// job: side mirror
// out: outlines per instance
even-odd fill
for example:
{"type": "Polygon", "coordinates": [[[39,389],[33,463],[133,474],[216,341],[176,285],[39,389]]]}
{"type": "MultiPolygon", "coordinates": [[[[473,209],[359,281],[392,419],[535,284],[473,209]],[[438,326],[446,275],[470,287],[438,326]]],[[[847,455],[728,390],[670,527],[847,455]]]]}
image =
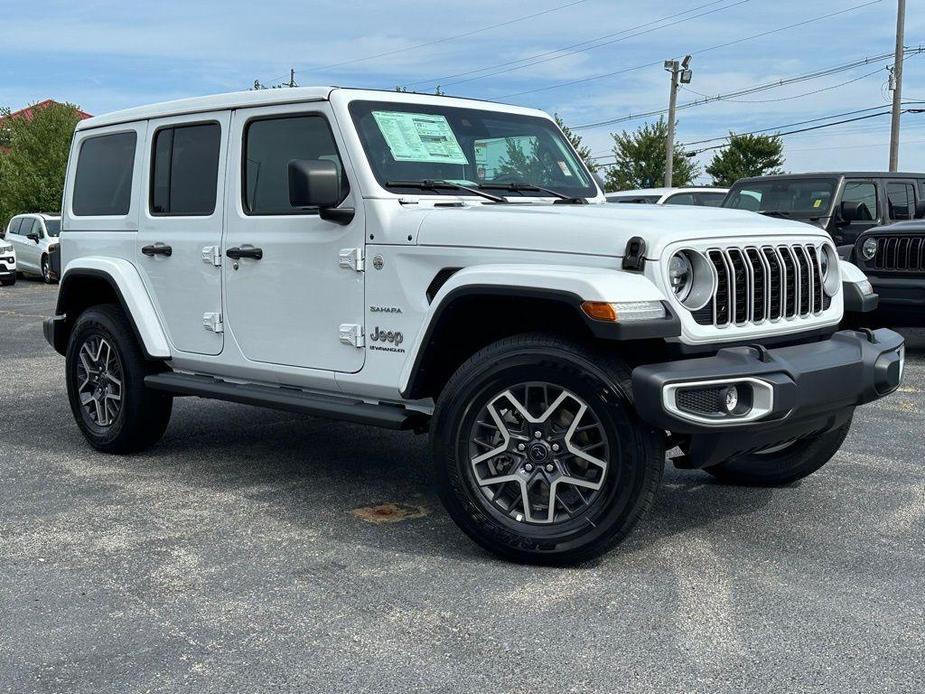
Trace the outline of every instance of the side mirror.
{"type": "Polygon", "coordinates": [[[301,208],[316,207],[320,209],[334,207],[339,203],[341,195],[340,186],[336,164],[332,161],[322,160],[291,160],[288,166],[290,204],[294,207],[301,208]]]}
{"type": "Polygon", "coordinates": [[[841,219],[844,223],[849,224],[860,219],[860,211],[861,203],[852,201],[842,201],[840,209],[840,213],[841,219]]]}
{"type": "Polygon", "coordinates": [[[297,208],[318,208],[321,219],[347,225],[353,218],[356,211],[352,208],[337,208],[342,199],[342,191],[337,166],[332,160],[297,160],[289,161],[288,169],[290,205],[297,208]]]}
{"type": "Polygon", "coordinates": [[[31,240],[37,244],[40,240],[40,238],[38,234],[34,232],[29,232],[31,233],[27,234],[27,238],[31,240]]]}
{"type": "Polygon", "coordinates": [[[915,212],[915,219],[925,219],[925,200],[921,200],[916,203],[915,212]]]}

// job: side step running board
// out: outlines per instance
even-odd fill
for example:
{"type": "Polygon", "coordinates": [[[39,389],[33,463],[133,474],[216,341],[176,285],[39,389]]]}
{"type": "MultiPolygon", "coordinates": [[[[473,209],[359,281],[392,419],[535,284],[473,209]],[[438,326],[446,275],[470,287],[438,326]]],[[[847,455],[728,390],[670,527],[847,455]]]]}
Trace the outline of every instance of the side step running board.
{"type": "Polygon", "coordinates": [[[145,385],[149,388],[178,395],[189,395],[252,405],[398,430],[418,429],[426,426],[428,418],[425,414],[390,405],[375,405],[355,400],[306,393],[296,389],[248,384],[237,384],[210,377],[168,372],[145,376],[145,385]]]}

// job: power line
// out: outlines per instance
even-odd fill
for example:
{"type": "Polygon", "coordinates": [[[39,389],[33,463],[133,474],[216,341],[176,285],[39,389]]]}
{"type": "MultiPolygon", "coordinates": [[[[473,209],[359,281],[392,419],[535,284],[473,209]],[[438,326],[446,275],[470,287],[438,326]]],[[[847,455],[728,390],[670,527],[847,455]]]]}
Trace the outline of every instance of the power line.
{"type": "Polygon", "coordinates": [[[570,2],[501,22],[485,26],[466,32],[392,50],[326,65],[307,68],[316,71],[328,70],[344,66],[397,54],[464,38],[480,33],[509,25],[555,12],[587,2],[589,0],[573,0],[570,2]]]}
{"type": "MultiPolygon", "coordinates": [[[[853,122],[860,121],[889,114],[889,110],[884,111],[888,106],[880,105],[872,107],[818,117],[801,121],[739,133],[735,135],[758,135],[772,132],[781,137],[794,135],[853,122]],[[788,132],[779,132],[788,128],[795,128],[809,124],[813,127],[802,128],[788,132]],[[842,118],[846,120],[812,126],[834,118],[842,118]],[[869,113],[878,110],[882,111],[879,113],[869,113]]],[[[688,142],[681,145],[685,147],[710,143],[730,139],[728,135],[688,142]]],[[[722,144],[691,152],[691,154],[697,154],[726,146],[722,144]]],[[[600,160],[614,157],[613,153],[592,156],[591,160],[600,160]]],[[[919,113],[924,110],[911,108],[903,111],[909,113],[919,113]]],[[[909,102],[904,101],[902,105],[907,106],[920,102],[909,102]]]]}
{"type": "MultiPolygon", "coordinates": [[[[688,53],[695,56],[746,42],[842,15],[880,3],[883,0],[870,0],[864,3],[785,26],[709,47],[690,52],[688,53]]],[[[578,84],[582,84],[635,71],[662,64],[662,60],[588,77],[504,95],[497,98],[503,99],[557,89],[578,84]]]]}
{"type": "Polygon", "coordinates": [[[575,54],[620,42],[701,17],[731,8],[737,5],[744,4],[752,0],[742,0],[689,17],[681,17],[718,4],[729,2],[731,0],[712,0],[712,1],[681,12],[673,14],[613,33],[560,48],[540,53],[517,60],[500,63],[436,78],[411,82],[407,86],[423,84],[439,84],[449,86],[470,82],[556,60],[575,54]],[[449,82],[458,77],[465,77],[485,72],[485,74],[449,82]]]}
{"type": "MultiPolygon", "coordinates": [[[[752,86],[724,94],[711,96],[704,94],[699,94],[703,98],[677,106],[678,110],[687,109],[714,102],[732,100],[733,98],[761,92],[840,73],[887,58],[892,57],[892,52],[865,58],[848,63],[818,70],[805,74],[752,86]]],[[[665,114],[668,109],[658,109],[650,111],[587,124],[572,126],[572,130],[588,129],[637,120],[648,117],[665,114]]],[[[910,49],[910,52],[920,53],[925,52],[925,48],[910,49]]]]}

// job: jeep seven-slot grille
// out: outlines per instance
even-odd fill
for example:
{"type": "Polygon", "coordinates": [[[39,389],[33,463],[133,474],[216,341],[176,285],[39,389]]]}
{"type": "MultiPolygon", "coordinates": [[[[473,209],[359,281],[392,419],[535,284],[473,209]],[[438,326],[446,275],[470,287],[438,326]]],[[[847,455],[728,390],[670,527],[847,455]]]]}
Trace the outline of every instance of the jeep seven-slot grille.
{"type": "Polygon", "coordinates": [[[925,272],[925,236],[902,236],[900,237],[883,237],[877,239],[877,252],[873,262],[876,270],[907,272],[925,272]]]}
{"type": "Polygon", "coordinates": [[[815,246],[795,244],[770,246],[714,248],[706,251],[706,256],[717,273],[717,285],[713,298],[702,309],[691,313],[698,324],[720,327],[741,326],[785,319],[804,318],[818,314],[830,307],[832,301],[823,290],[823,281],[819,250],[815,246]]]}

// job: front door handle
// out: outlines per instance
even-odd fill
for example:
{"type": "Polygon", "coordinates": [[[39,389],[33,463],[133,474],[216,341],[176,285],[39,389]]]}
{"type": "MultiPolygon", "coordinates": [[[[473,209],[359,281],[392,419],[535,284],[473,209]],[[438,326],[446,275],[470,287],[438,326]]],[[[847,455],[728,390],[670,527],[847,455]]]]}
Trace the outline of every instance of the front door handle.
{"type": "Polygon", "coordinates": [[[261,248],[247,247],[248,248],[237,247],[227,248],[225,253],[228,258],[235,260],[243,258],[248,258],[256,260],[261,260],[263,256],[263,252],[261,248]]]}
{"type": "Polygon", "coordinates": [[[172,247],[161,243],[157,243],[152,245],[147,245],[141,248],[141,252],[148,257],[152,257],[156,255],[162,255],[168,257],[172,255],[172,247]]]}

